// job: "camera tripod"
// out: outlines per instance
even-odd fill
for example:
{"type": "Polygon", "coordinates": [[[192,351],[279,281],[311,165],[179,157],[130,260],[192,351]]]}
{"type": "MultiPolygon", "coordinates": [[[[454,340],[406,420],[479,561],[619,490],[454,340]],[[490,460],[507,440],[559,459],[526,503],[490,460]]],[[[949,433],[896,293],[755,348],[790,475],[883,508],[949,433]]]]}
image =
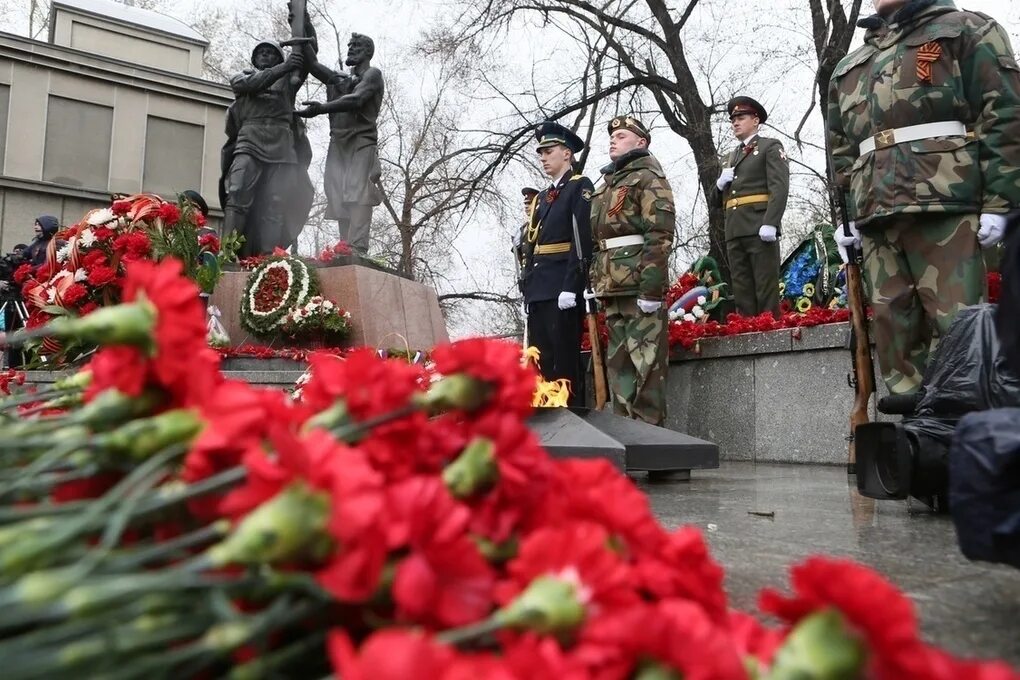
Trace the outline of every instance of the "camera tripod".
{"type": "MultiPolygon", "coordinates": [[[[23,300],[16,298],[7,298],[0,301],[0,321],[2,328],[8,332],[25,326],[29,317],[27,308],[23,300]],[[12,319],[8,323],[8,307],[12,308],[16,319],[12,319]]],[[[23,359],[20,350],[8,349],[0,353],[0,358],[4,368],[10,368],[16,363],[21,366],[23,359]]]]}

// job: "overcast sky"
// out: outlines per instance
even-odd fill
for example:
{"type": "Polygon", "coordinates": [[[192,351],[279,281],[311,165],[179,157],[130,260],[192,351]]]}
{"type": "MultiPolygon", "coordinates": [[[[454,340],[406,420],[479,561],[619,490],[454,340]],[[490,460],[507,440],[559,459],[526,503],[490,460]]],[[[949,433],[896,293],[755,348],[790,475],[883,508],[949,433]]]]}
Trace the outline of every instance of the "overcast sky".
{"type": "MultiPolygon", "coordinates": [[[[696,70],[700,70],[718,102],[738,93],[753,95],[770,110],[770,123],[775,129],[763,133],[782,139],[796,128],[812,98],[812,79],[815,66],[805,0],[782,0],[754,5],[723,0],[702,0],[684,34],[688,56],[696,70]]],[[[428,71],[408,55],[410,49],[431,26],[457,18],[455,0],[393,0],[374,2],[363,0],[331,0],[340,33],[360,32],[374,37],[378,50],[373,62],[385,72],[388,87],[412,94],[428,86],[428,71]]],[[[555,28],[542,28],[535,20],[518,22],[505,39],[491,47],[503,71],[493,75],[522,92],[535,71],[536,82],[558,82],[584,66],[563,57],[566,40],[555,28]]],[[[497,289],[510,283],[509,238],[517,229],[517,213],[508,225],[482,219],[455,243],[465,262],[453,275],[454,286],[460,290],[497,289]]],[[[690,149],[684,141],[665,128],[654,129],[652,150],[665,166],[676,195],[679,219],[683,229],[697,228],[705,219],[704,199],[699,195],[690,149]]],[[[993,15],[1009,32],[1015,46],[1020,43],[1020,0],[970,0],[957,6],[993,15]]],[[[786,142],[789,156],[822,171],[823,155],[810,144],[822,145],[822,119],[816,107],[805,127],[804,138],[809,144],[801,150],[786,142]]],[[[540,185],[545,179],[516,167],[500,178],[514,206],[520,185],[540,185]]],[[[593,138],[593,148],[587,169],[590,176],[609,159],[601,123],[593,138]]],[[[196,7],[208,7],[209,0],[179,0],[172,13],[186,22],[196,7]]],[[[9,3],[27,3],[27,0],[0,0],[0,27],[18,32],[9,3]]],[[[494,110],[489,104],[475,105],[469,114],[480,128],[491,122],[494,110]]],[[[255,6],[248,0],[215,0],[215,7],[239,10],[255,6]]],[[[723,116],[716,120],[721,149],[732,145],[723,116]]],[[[216,35],[207,38],[235,42],[239,48],[252,41],[248,36],[216,35]]],[[[794,166],[795,180],[803,190],[811,174],[794,166]]],[[[321,41],[332,29],[317,24],[321,41]]],[[[484,323],[475,328],[457,329],[459,333],[482,329],[484,323]]],[[[864,32],[859,30],[854,44],[860,44],[864,32]]],[[[796,245],[787,238],[786,250],[796,245]]],[[[472,106],[469,92],[464,106],[472,106]]],[[[680,0],[673,4],[678,7],[687,4],[680,0]]],[[[653,119],[646,123],[663,124],[653,119]]]]}

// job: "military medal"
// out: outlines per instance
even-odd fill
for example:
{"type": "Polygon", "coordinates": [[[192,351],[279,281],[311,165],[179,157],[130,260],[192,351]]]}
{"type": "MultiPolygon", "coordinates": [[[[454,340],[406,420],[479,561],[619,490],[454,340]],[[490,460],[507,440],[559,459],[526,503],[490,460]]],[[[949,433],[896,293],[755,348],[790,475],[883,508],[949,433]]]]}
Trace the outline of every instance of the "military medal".
{"type": "Polygon", "coordinates": [[[554,202],[558,196],[559,192],[559,189],[552,189],[548,191],[545,201],[550,204],[554,202]]]}

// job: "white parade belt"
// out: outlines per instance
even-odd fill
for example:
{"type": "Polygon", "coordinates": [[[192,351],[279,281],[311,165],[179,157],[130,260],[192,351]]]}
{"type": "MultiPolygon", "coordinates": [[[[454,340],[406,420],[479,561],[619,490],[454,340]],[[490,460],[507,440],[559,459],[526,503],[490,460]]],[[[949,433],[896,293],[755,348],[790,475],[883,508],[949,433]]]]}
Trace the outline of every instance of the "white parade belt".
{"type": "Polygon", "coordinates": [[[600,250],[606,250],[628,246],[639,245],[644,245],[644,237],[641,235],[629,235],[604,239],[600,239],[595,242],[600,250]]]}
{"type": "Polygon", "coordinates": [[[929,123],[884,130],[862,141],[859,146],[860,155],[863,156],[878,149],[882,149],[904,143],[937,137],[958,136],[967,136],[967,129],[964,123],[957,121],[946,121],[942,122],[929,123]]]}

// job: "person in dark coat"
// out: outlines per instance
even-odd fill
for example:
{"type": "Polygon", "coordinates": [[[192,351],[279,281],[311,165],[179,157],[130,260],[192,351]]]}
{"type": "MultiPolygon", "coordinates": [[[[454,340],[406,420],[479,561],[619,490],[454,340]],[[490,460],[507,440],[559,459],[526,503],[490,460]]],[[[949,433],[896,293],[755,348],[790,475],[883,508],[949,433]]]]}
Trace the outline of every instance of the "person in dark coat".
{"type": "Polygon", "coordinates": [[[27,248],[26,255],[27,259],[34,267],[38,267],[46,262],[47,252],[48,245],[59,229],[60,225],[58,219],[51,215],[41,215],[36,220],[34,226],[36,236],[27,248]]]}

